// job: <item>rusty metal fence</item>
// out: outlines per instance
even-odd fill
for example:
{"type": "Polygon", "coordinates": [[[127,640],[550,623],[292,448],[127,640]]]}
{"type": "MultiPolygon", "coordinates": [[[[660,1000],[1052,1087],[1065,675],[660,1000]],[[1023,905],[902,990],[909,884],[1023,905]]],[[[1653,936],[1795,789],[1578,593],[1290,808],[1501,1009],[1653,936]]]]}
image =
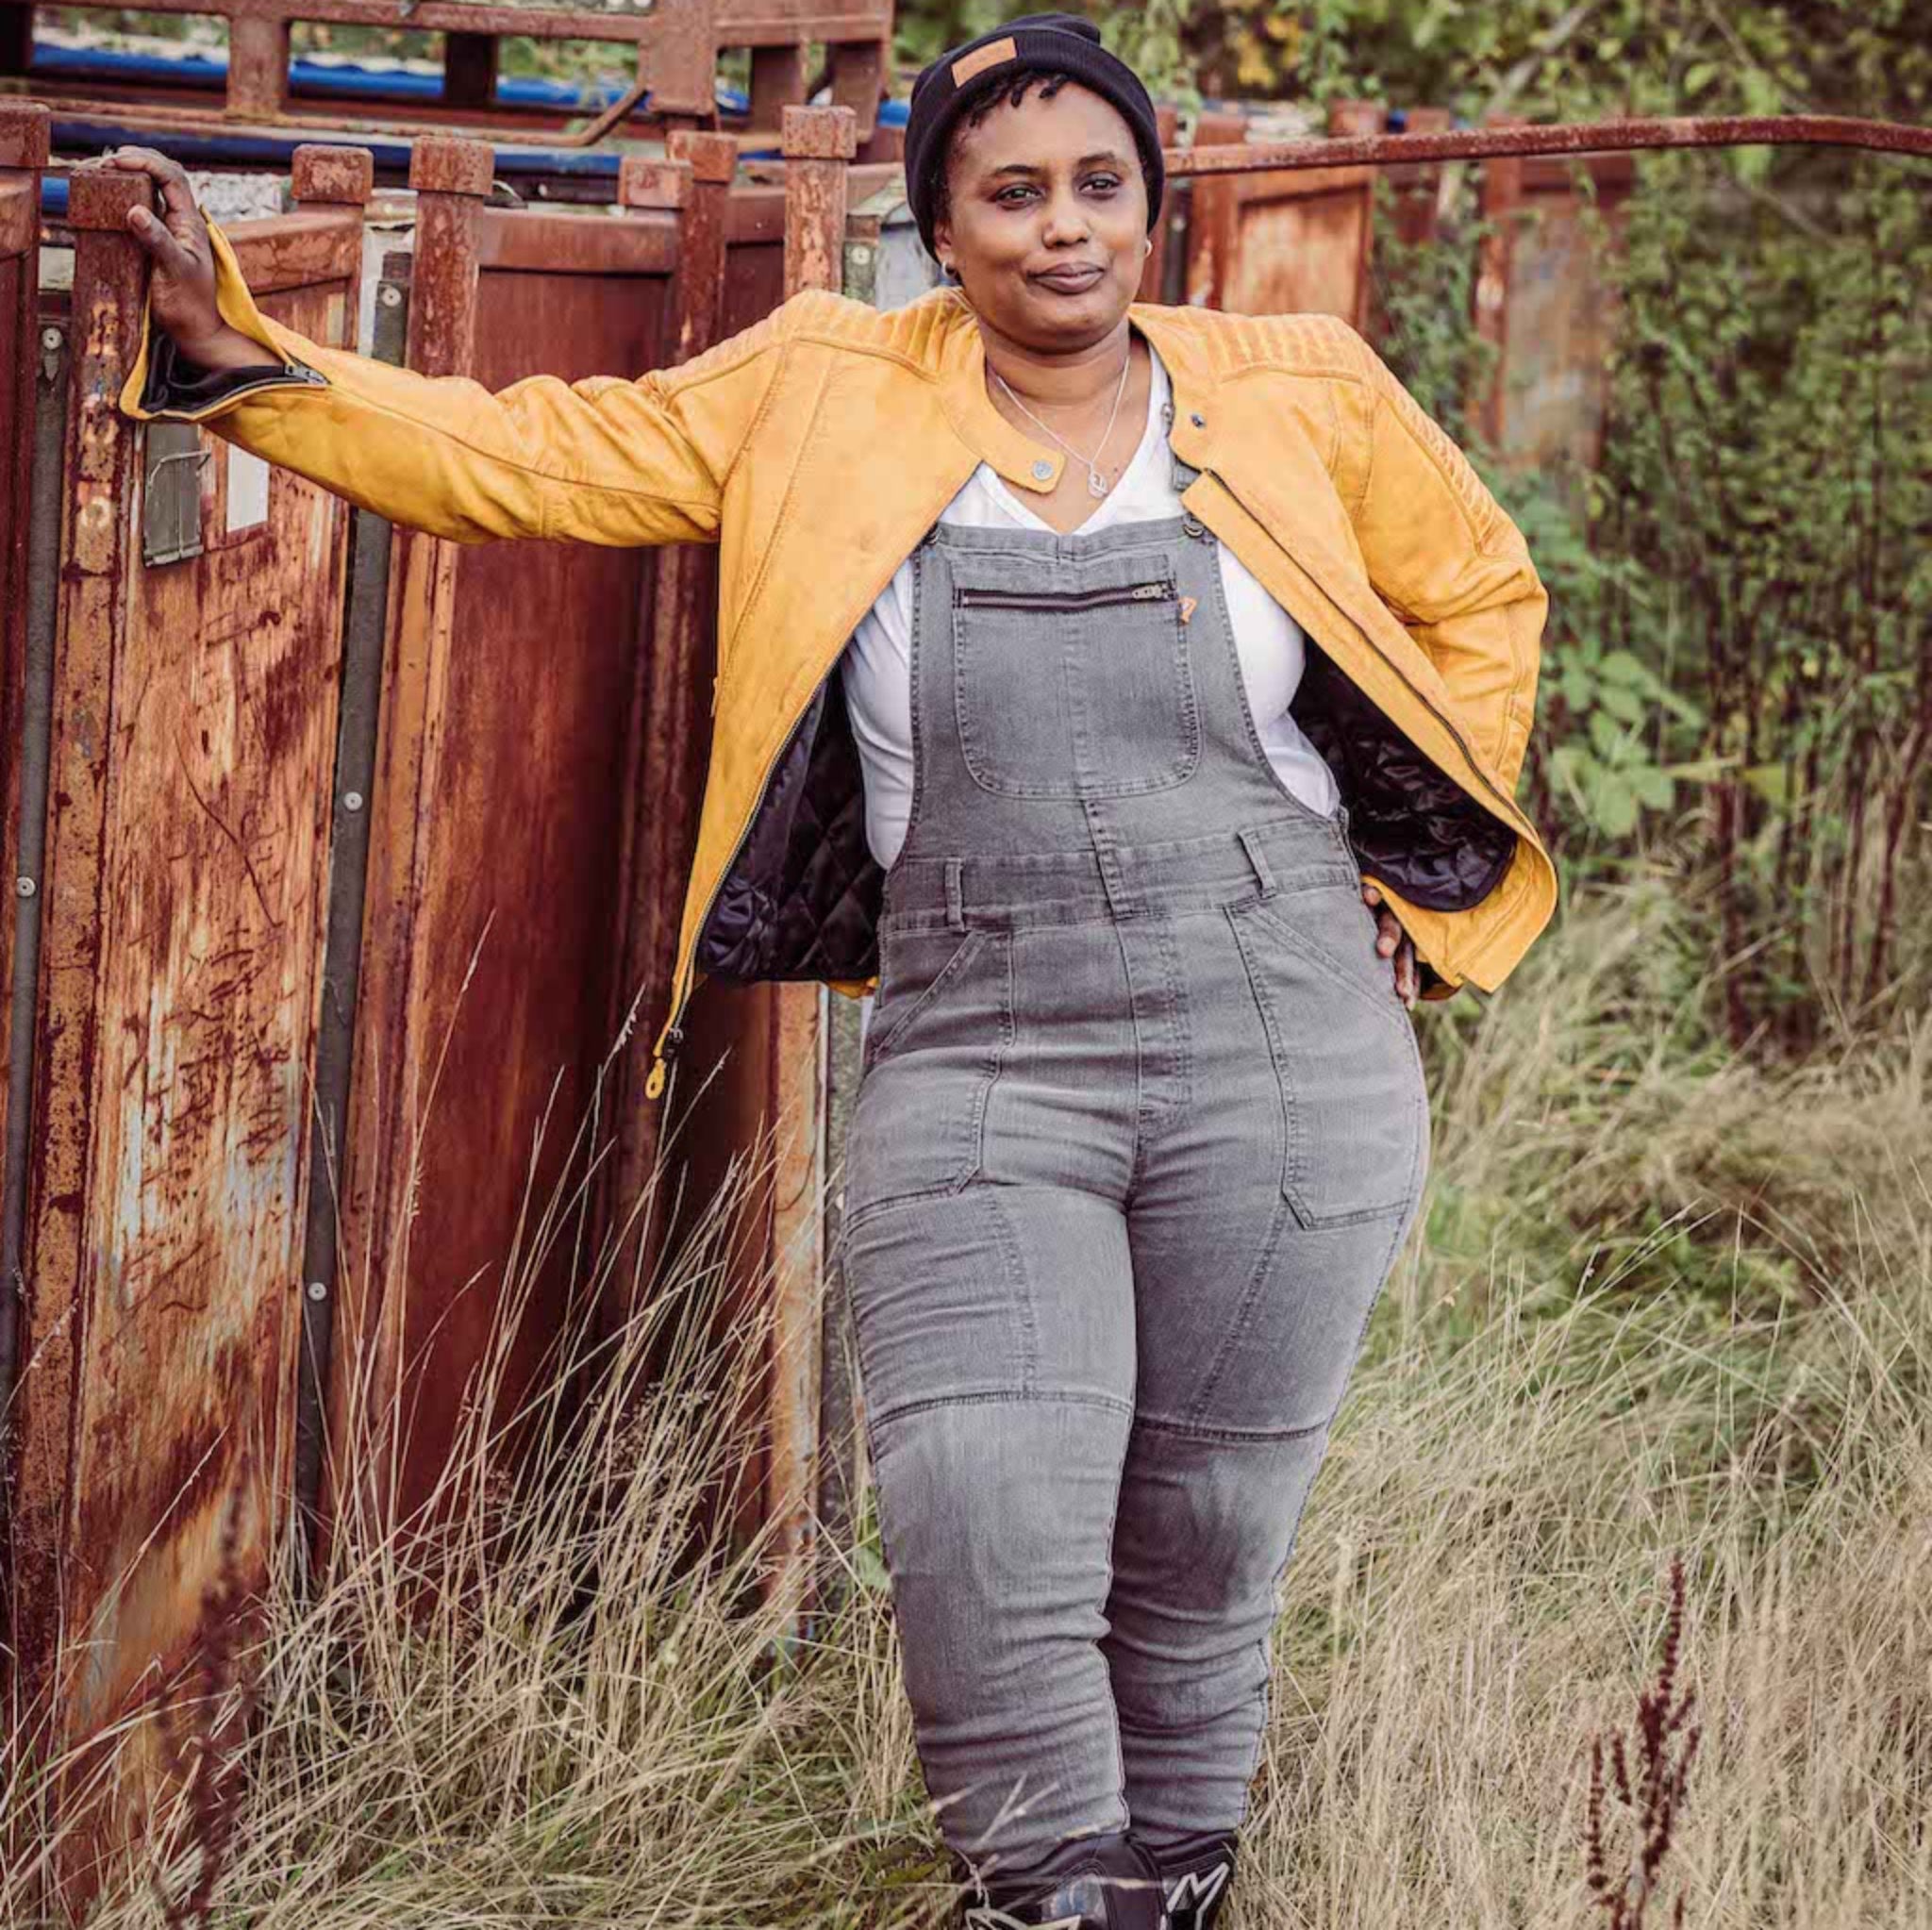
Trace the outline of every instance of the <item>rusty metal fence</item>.
{"type": "MultiPolygon", "coordinates": [[[[116,406],[142,323],[143,258],[125,222],[145,183],[106,169],[73,173],[66,225],[48,230],[72,276],[36,276],[46,108],[0,109],[0,453],[6,493],[0,717],[16,907],[0,958],[14,1022],[6,1027],[5,1556],[8,1703],[46,1712],[52,1751],[112,1734],[180,1678],[216,1579],[259,1585],[296,1519],[323,1532],[351,1500],[395,1523],[420,1518],[485,1368],[508,1406],[540,1370],[577,1283],[567,1240],[512,1287],[521,1217],[557,1180],[598,1091],[620,1145],[597,1214],[650,1175],[663,1122],[611,1046],[632,1004],[648,1017],[664,995],[708,737],[714,564],[708,553],[450,544],[377,520],[192,424],[133,423],[116,406]],[[349,1422],[356,1405],[408,1429],[402,1442],[349,1422]],[[514,1291],[508,1363],[490,1358],[514,1291]],[[323,1451],[355,1438],[353,1467],[323,1451]]],[[[498,388],[539,370],[567,378],[675,362],[839,270],[847,193],[887,172],[852,167],[858,120],[849,108],[789,109],[777,179],[741,179],[730,136],[679,135],[666,159],[625,158],[616,213],[492,208],[488,145],[433,137],[414,147],[414,249],[380,259],[369,351],[498,388]]],[[[691,1197],[702,1202],[768,1120],[804,1110],[734,1292],[770,1291],[768,1258],[820,1224],[826,1150],[819,1106],[823,988],[717,985],[693,1007],[693,1057],[729,1060],[688,1120],[691,1197]]],[[[263,312],[325,342],[354,345],[372,166],[361,150],[299,149],[291,213],[228,229],[263,312]]],[[[747,1520],[808,1521],[816,1413],[809,1253],[765,1373],[766,1439],[730,1505],[747,1520]]],[[[159,1761],[139,1743],[123,1753],[113,1839],[135,1828],[159,1761]]]]}
{"type": "MultiPolygon", "coordinates": [[[[709,740],[714,563],[708,551],[453,544],[385,524],[191,424],[132,423],[116,407],[142,315],[142,254],[124,225],[145,178],[92,169],[71,177],[68,279],[36,271],[48,110],[28,102],[0,108],[0,795],[16,904],[0,932],[0,1126],[7,1150],[0,1346],[11,1699],[50,1707],[57,1745],[109,1734],[180,1672],[221,1564],[260,1580],[290,1524],[323,1529],[351,1501],[407,1521],[429,1500],[503,1316],[523,1213],[562,1172],[572,1133],[535,1134],[607,1105],[617,1148],[587,1222],[603,1227],[653,1173],[666,1123],[640,1099],[641,1057],[612,1044],[664,1002],[709,740]],[[356,1404],[409,1418],[407,1446],[331,1470],[356,1404]]],[[[538,371],[573,378],[684,359],[805,286],[839,287],[862,249],[872,275],[892,169],[857,165],[853,110],[786,108],[784,164],[751,179],[729,136],[680,133],[661,159],[626,158],[614,212],[496,208],[487,144],[428,136],[413,148],[414,246],[370,262],[370,157],[337,147],[297,153],[291,212],[228,231],[263,311],[312,336],[495,388],[538,371]],[[374,335],[357,343],[359,296],[374,275],[374,335]]],[[[730,1506],[780,1528],[774,1582],[803,1606],[824,1473],[818,1295],[850,1007],[817,986],[710,983],[692,1004],[687,1057],[706,1096],[676,1125],[699,1202],[774,1121],[792,1123],[733,1291],[779,1295],[762,1387],[763,1428],[730,1506]]],[[[1204,302],[1368,314],[1367,213],[1372,169],[1406,169],[1405,218],[1425,232],[1428,169],[1448,158],[1504,157],[1490,192],[1505,201],[1541,191],[1531,155],[1706,143],[1697,123],[1382,134],[1342,115],[1333,141],[1269,146],[1212,138],[1168,159],[1195,200],[1148,268],[1204,302]]],[[[566,1240],[518,1289],[507,1391],[534,1378],[578,1288],[566,1240]]],[[[1766,122],[1726,125],[1724,140],[1816,139],[1932,154],[1926,130],[1766,122]]],[[[1520,332],[1503,301],[1507,353],[1536,355],[1557,290],[1520,332]]],[[[136,1753],[124,1770],[130,1824],[157,1764],[136,1753]]],[[[668,1213],[640,1238],[672,1240],[668,1213]]]]}

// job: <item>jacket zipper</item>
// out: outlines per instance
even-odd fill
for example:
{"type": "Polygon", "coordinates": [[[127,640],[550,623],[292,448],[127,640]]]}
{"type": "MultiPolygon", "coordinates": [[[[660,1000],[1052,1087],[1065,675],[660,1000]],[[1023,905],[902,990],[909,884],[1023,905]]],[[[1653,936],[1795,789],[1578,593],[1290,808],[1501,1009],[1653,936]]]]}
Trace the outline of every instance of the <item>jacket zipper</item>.
{"type": "Polygon", "coordinates": [[[198,421],[238,397],[273,386],[329,386],[329,377],[297,360],[276,374],[260,377],[227,390],[213,402],[197,410],[164,408],[154,411],[154,420],[198,421]]]}
{"type": "MultiPolygon", "coordinates": [[[[1482,769],[1472,747],[1454,721],[1434,705],[1413,682],[1400,665],[1380,647],[1363,625],[1345,613],[1338,602],[1335,607],[1345,622],[1354,627],[1378,657],[1392,671],[1422,706],[1440,721],[1461,751],[1470,768],[1491,793],[1501,801],[1512,816],[1523,816],[1520,807],[1494,783],[1482,769]]],[[[1240,501],[1217,471],[1208,470],[1201,473],[1212,475],[1217,485],[1234,500],[1240,501]]],[[[1296,558],[1297,564],[1320,587],[1320,579],[1296,558]]],[[[1531,841],[1541,849],[1532,827],[1531,841]]]]}
{"type": "Polygon", "coordinates": [[[1174,591],[1171,581],[1150,581],[1131,586],[1060,592],[1046,591],[1033,592],[956,587],[954,596],[955,607],[980,607],[996,608],[1047,610],[1077,610],[1142,602],[1172,599],[1174,591]]]}

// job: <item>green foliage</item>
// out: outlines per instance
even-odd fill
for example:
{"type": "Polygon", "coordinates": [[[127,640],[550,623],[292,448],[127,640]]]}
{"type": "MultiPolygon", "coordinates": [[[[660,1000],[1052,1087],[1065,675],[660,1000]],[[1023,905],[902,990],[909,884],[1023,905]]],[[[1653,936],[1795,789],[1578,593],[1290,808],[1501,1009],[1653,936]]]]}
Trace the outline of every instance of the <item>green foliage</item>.
{"type": "MultiPolygon", "coordinates": [[[[1545,119],[1621,112],[1772,113],[1806,110],[1917,119],[1932,88],[1932,42],[1922,0],[1764,0],[1746,8],[1717,8],[1697,0],[1150,0],[1127,8],[1087,1],[1114,45],[1172,97],[1380,98],[1402,104],[1435,104],[1472,115],[1504,96],[1514,110],[1545,119]]],[[[900,52],[921,62],[970,35],[1038,8],[1037,0],[899,0],[900,52]]],[[[1732,165],[1750,176],[1769,168],[1765,152],[1745,149],[1732,165]]]]}
{"type": "Polygon", "coordinates": [[[1519,524],[1552,597],[1529,775],[1536,807],[1572,874],[1651,862],[1659,840],[1676,840],[1712,877],[1709,930],[1724,961],[1713,992],[1734,1047],[1755,1037],[1807,1047],[1827,1004],[1923,999],[1923,967],[1898,951],[1905,915],[1926,881],[1921,825],[1932,753],[1932,244],[1922,166],[1890,158],[1783,148],[1746,167],[1736,151],[1646,157],[1626,208],[1590,213],[1584,226],[1620,293],[1602,458],[1595,473],[1521,471],[1482,442],[1472,409],[1494,372],[1472,322],[1471,281],[1481,238],[1465,182],[1429,246],[1404,248],[1382,191],[1374,252],[1382,350],[1424,408],[1452,428],[1519,524]]]}
{"type": "Polygon", "coordinates": [[[1924,219],[1924,173],[1888,159],[1795,153],[1755,180],[1704,156],[1657,157],[1630,210],[1624,268],[1624,318],[1612,374],[1612,425],[1596,488],[1591,546],[1641,573],[1591,613],[1604,645],[1639,660],[1690,706],[1658,720],[1661,749],[1710,774],[1707,847],[1718,872],[1730,945],[1757,953],[1726,988],[1737,1021],[1784,1029],[1823,983],[1847,1002],[1901,994],[1890,966],[1932,748],[1932,586],[1924,536],[1932,526],[1932,232],[1924,219]]]}

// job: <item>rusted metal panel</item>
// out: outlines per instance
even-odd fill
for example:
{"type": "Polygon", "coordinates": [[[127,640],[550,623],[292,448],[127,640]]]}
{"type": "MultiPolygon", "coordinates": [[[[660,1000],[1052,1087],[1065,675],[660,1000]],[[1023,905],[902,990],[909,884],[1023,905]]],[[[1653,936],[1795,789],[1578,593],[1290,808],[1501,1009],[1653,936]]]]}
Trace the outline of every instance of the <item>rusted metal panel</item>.
{"type": "Polygon", "coordinates": [[[1621,253],[1635,164],[1627,154],[1563,160],[1508,158],[1485,164],[1482,211],[1488,228],[1475,292],[1477,326],[1498,350],[1489,391],[1479,401],[1479,424],[1511,466],[1567,479],[1573,488],[1599,461],[1607,408],[1611,354],[1621,324],[1621,303],[1613,264],[1621,253]]]}
{"type": "Polygon", "coordinates": [[[672,275],[677,258],[677,227],[673,220],[645,218],[625,223],[532,208],[513,210],[486,208],[478,229],[479,267],[483,270],[662,277],[672,275]]]}
{"type": "MultiPolygon", "coordinates": [[[[651,553],[561,543],[462,546],[397,528],[371,836],[344,1232],[352,1264],[340,1284],[328,1428],[335,1463],[324,1506],[341,1510],[345,1463],[367,1478],[354,1494],[391,1523],[408,1520],[445,1477],[450,1449],[513,1291],[520,1322],[507,1343],[499,1391],[515,1404],[563,1326],[573,1293],[571,1240],[539,1265],[517,1236],[526,1211],[542,1209],[589,1111],[605,1055],[617,923],[611,894],[629,803],[621,783],[651,553]]],[[[463,374],[496,389],[540,371],[571,380],[654,367],[666,358],[666,277],[608,272],[612,260],[650,261],[624,232],[575,247],[558,269],[482,270],[487,234],[499,259],[534,259],[515,235],[520,223],[555,232],[550,215],[484,209],[476,195],[423,191],[412,275],[409,362],[425,374],[463,374]]],[[[587,232],[640,217],[580,216],[587,232]]]]}
{"type": "MultiPolygon", "coordinates": [[[[25,1686],[56,1701],[55,1738],[84,1746],[165,1693],[190,1659],[228,1526],[242,1588],[265,1574],[286,1489],[304,1188],[305,1074],[317,993],[327,790],[333,741],[344,506],[292,475],[275,476],[210,434],[200,557],[148,571],[136,562],[140,426],[118,412],[118,393],[139,335],[143,258],[124,219],[147,184],[110,170],[75,173],[74,372],[66,458],[69,503],[57,651],[35,1123],[25,1258],[28,1336],[15,1541],[25,1686]]],[[[130,1739],[108,1810],[75,1843],[67,1874],[75,1896],[92,1887],[95,1862],[138,1823],[160,1759],[148,1728],[130,1739]]],[[[346,289],[326,285],[266,297],[266,310],[321,340],[340,338],[349,310],[346,289]]]]}
{"type": "MultiPolygon", "coordinates": [[[[1186,283],[1189,302],[1238,313],[1329,312],[1361,325],[1367,319],[1369,253],[1372,230],[1371,169],[1356,166],[1288,172],[1249,170],[1200,178],[1195,185],[1195,225],[1186,283]]],[[[1205,132],[1210,151],[1246,150],[1245,123],[1236,116],[1213,116],[1197,134],[1197,149],[1205,132]]],[[[1349,132],[1371,111],[1357,104],[1336,104],[1331,123],[1349,132]]]]}

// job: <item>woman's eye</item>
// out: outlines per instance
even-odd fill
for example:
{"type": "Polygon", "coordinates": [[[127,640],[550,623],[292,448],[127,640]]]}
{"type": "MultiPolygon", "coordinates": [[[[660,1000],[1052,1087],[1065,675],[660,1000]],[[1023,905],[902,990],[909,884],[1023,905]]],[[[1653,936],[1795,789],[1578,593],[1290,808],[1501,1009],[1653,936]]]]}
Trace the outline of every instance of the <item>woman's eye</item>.
{"type": "MultiPolygon", "coordinates": [[[[996,205],[1015,207],[1038,195],[1040,191],[1036,185],[1025,183],[1013,183],[995,192],[994,199],[996,205]]],[[[1108,194],[1121,187],[1121,177],[1110,173],[1087,177],[1081,184],[1083,189],[1108,194]]]]}

